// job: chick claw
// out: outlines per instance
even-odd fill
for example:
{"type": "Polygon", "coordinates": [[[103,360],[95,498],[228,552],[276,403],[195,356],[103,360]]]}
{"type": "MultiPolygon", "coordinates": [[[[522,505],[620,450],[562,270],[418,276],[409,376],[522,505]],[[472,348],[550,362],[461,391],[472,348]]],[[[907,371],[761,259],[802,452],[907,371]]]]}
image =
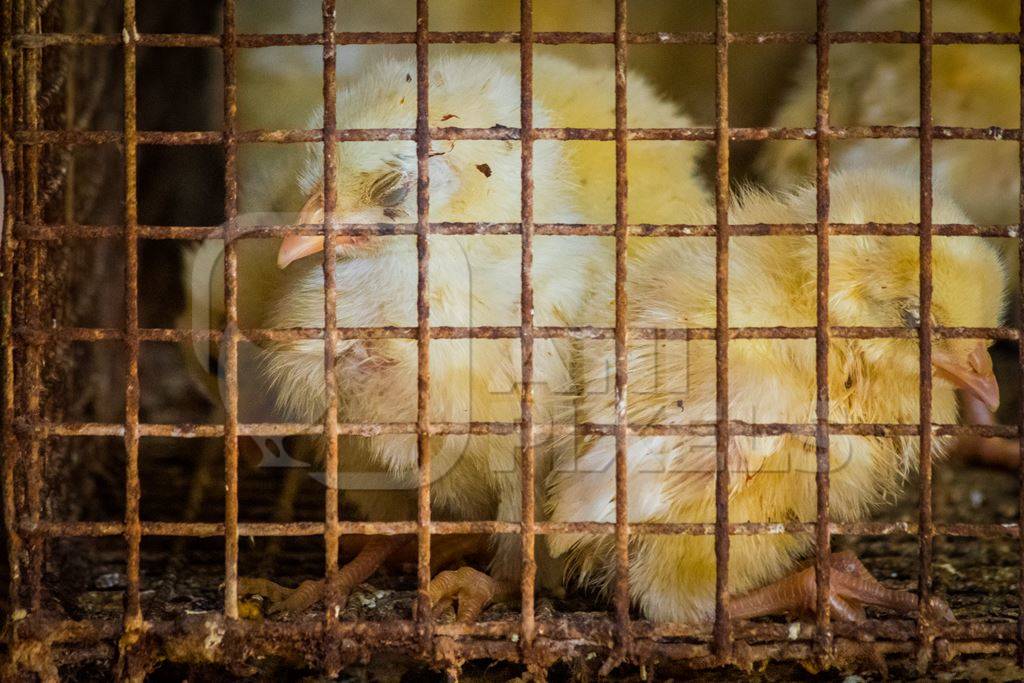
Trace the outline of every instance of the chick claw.
{"type": "MultiPolygon", "coordinates": [[[[308,580],[293,589],[282,586],[266,579],[252,578],[242,578],[239,582],[239,592],[243,594],[251,594],[263,596],[272,601],[268,613],[275,614],[283,612],[300,613],[324,598],[326,594],[326,582],[322,580],[308,580]]],[[[392,553],[409,539],[401,536],[377,536],[369,539],[354,559],[339,570],[336,583],[340,601],[344,602],[352,590],[372,575],[392,553]]]]}
{"type": "MultiPolygon", "coordinates": [[[[302,582],[297,588],[289,588],[264,578],[239,578],[239,594],[256,595],[266,598],[271,602],[267,612],[272,615],[285,612],[293,614],[301,613],[322,599],[325,593],[325,582],[321,580],[309,580],[302,582]]],[[[341,598],[346,598],[349,590],[342,589],[341,598]]]]}
{"type": "MultiPolygon", "coordinates": [[[[828,599],[831,610],[840,620],[855,623],[863,622],[866,618],[863,605],[873,605],[899,612],[910,613],[917,610],[918,602],[915,594],[887,588],[877,581],[851,552],[844,552],[831,555],[830,592],[828,599]]],[[[779,581],[736,598],[730,605],[730,616],[741,620],[785,612],[813,613],[816,605],[816,581],[814,567],[809,567],[779,581]]],[[[928,606],[929,617],[952,622],[955,618],[945,601],[933,596],[928,606]]]]}
{"type": "Polygon", "coordinates": [[[481,613],[502,591],[502,584],[486,574],[470,567],[465,566],[458,569],[441,572],[430,582],[428,593],[435,617],[445,610],[454,600],[458,600],[457,622],[462,623],[474,623],[481,613]]]}

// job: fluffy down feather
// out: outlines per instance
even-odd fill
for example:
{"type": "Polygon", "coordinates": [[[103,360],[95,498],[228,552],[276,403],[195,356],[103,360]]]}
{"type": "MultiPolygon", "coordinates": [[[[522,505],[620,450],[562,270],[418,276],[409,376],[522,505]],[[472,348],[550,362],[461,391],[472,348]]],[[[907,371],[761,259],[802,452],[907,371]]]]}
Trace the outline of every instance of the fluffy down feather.
{"type": "MultiPolygon", "coordinates": [[[[831,237],[829,322],[842,326],[914,326],[918,292],[918,238],[850,237],[831,237]]],[[[731,326],[815,326],[816,245],[813,237],[736,237],[729,242],[729,322],[731,326]]],[[[640,328],[715,327],[715,248],[713,238],[639,239],[629,270],[630,323],[640,328]]],[[[715,450],[714,437],[631,437],[628,452],[630,522],[711,523],[715,518],[714,492],[715,450]]],[[[915,339],[833,339],[829,356],[831,419],[837,422],[915,423],[918,418],[918,351],[915,339]]],[[[730,517],[733,522],[814,521],[816,511],[814,438],[786,436],[733,437],[730,443],[730,517]]],[[[716,390],[714,341],[632,341],[629,360],[629,418],[632,425],[714,423],[716,390]]],[[[814,340],[735,340],[729,342],[729,419],[750,422],[813,423],[815,416],[814,340]]],[[[712,536],[633,536],[629,579],[632,599],[652,619],[696,622],[709,618],[714,611],[715,559],[712,536]]],[[[917,438],[831,437],[831,512],[836,521],[861,519],[898,490],[919,457],[917,438]]],[[[979,238],[934,238],[934,319],[940,325],[993,326],[1001,319],[1003,268],[997,253],[979,238]]],[[[614,439],[581,437],[573,450],[558,450],[559,461],[549,478],[548,510],[553,521],[614,521],[614,439]]],[[[918,191],[916,180],[899,173],[872,172],[833,175],[831,217],[834,222],[917,221],[918,191]]],[[[730,590],[739,595],[782,577],[811,549],[811,535],[732,536],[730,555],[730,590]]],[[[578,421],[614,423],[613,356],[608,343],[590,343],[583,352],[583,392],[576,411],[578,421]]],[[[609,588],[614,574],[613,543],[609,536],[548,536],[552,553],[569,557],[570,576],[579,582],[609,588]]],[[[815,190],[810,186],[782,196],[750,191],[730,211],[733,223],[815,221],[815,190]]],[[[955,388],[937,374],[933,387],[933,420],[939,424],[957,421],[955,388]]],[[[959,222],[966,216],[941,193],[935,194],[935,220],[959,222]]],[[[968,357],[974,340],[935,340],[935,350],[968,357]]],[[[592,301],[591,306],[608,307],[608,301],[592,301]]]]}
{"type": "MultiPolygon", "coordinates": [[[[432,236],[430,240],[429,293],[431,326],[516,325],[520,322],[520,239],[516,236],[432,236]]],[[[517,340],[436,340],[430,345],[431,417],[433,422],[514,421],[519,418],[520,351],[517,340]]],[[[432,437],[432,507],[437,518],[519,520],[521,500],[517,462],[518,436],[456,435],[432,437]]],[[[511,141],[435,142],[430,161],[431,221],[518,222],[520,214],[520,148],[511,141]]],[[[416,326],[416,241],[411,235],[342,241],[336,273],[339,327],[416,326]]],[[[416,345],[414,340],[342,340],[336,351],[342,422],[411,422],[416,418],[416,345]]],[[[614,217],[613,144],[540,141],[534,145],[535,217],[536,222],[604,222],[614,217]]],[[[415,155],[411,142],[340,143],[336,214],[342,222],[413,222],[415,214],[415,155]]],[[[432,126],[489,127],[519,125],[519,77],[515,60],[489,56],[441,58],[431,64],[430,121],[432,126]]],[[[588,323],[582,305],[598,290],[606,298],[612,246],[608,238],[537,236],[534,241],[535,325],[560,326],[588,323]]],[[[367,519],[414,519],[417,464],[415,435],[385,435],[341,438],[342,487],[367,519]]],[[[637,143],[630,153],[629,175],[638,188],[629,205],[640,221],[670,221],[708,199],[694,172],[699,148],[694,145],[637,143]],[[684,178],[675,188],[657,188],[664,168],[674,168],[684,178]]],[[[613,75],[608,71],[581,68],[557,58],[537,57],[535,126],[613,125],[613,75]]],[[[416,74],[411,61],[385,60],[339,91],[338,120],[343,127],[397,127],[414,125],[416,74]]],[[[323,342],[312,340],[272,346],[265,355],[263,368],[273,395],[286,415],[312,423],[322,418],[324,409],[323,342]]],[[[276,289],[267,322],[273,327],[318,327],[323,325],[323,271],[318,259],[307,259],[287,268],[285,281],[276,289]]],[[[553,391],[569,384],[569,343],[564,340],[539,340],[534,344],[537,423],[566,418],[565,397],[553,391]]],[[[637,108],[666,126],[687,126],[689,120],[657,97],[641,78],[630,78],[637,108]]],[[[321,186],[319,149],[313,148],[302,175],[300,196],[316,197],[321,186]]],[[[518,572],[518,539],[499,545],[494,574],[509,578],[518,572]]],[[[280,183],[293,186],[296,177],[281,176],[280,183]]],[[[538,481],[543,481],[544,462],[538,463],[538,481]]]]}

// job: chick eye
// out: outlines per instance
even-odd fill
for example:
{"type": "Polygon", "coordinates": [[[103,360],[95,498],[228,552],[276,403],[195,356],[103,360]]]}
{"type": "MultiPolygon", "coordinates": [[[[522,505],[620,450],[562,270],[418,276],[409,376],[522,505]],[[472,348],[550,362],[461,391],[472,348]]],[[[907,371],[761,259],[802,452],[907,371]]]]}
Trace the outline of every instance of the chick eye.
{"type": "Polygon", "coordinates": [[[919,328],[921,323],[920,310],[918,306],[907,306],[901,309],[901,315],[904,325],[909,328],[919,328]]]}
{"type": "Polygon", "coordinates": [[[411,189],[412,184],[402,172],[394,171],[385,174],[374,180],[368,188],[367,199],[369,204],[386,208],[395,207],[404,202],[411,189]]]}

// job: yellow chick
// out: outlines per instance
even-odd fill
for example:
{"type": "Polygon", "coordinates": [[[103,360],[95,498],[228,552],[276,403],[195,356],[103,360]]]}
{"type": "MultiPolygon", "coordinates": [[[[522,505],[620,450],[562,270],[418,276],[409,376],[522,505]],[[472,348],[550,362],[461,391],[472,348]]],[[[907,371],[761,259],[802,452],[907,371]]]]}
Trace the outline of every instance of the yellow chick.
{"type": "MultiPolygon", "coordinates": [[[[912,45],[852,45],[833,46],[830,64],[831,122],[834,126],[891,125],[916,127],[919,123],[919,49],[912,45]]],[[[933,47],[932,106],[935,125],[1016,128],[1020,123],[1019,73],[1020,57],[1015,45],[941,45],[933,47]]],[[[966,212],[969,222],[981,224],[1016,224],[1019,219],[1019,144],[1012,140],[983,141],[941,140],[933,144],[934,178],[966,212]]],[[[981,3],[957,0],[935,2],[934,31],[1018,31],[1019,2],[996,0],[981,3]]],[[[889,140],[854,139],[832,141],[832,168],[840,171],[884,163],[915,169],[919,163],[918,139],[889,140]]],[[[788,187],[814,173],[815,146],[803,141],[768,142],[754,165],[764,179],[775,187],[788,187]]],[[[856,30],[919,30],[919,12],[916,4],[874,0],[863,5],[837,8],[834,28],[856,30]]],[[[815,60],[811,54],[793,78],[794,87],[775,116],[774,125],[801,127],[813,124],[815,108],[815,60]]],[[[1020,456],[1017,440],[966,438],[955,449],[974,461],[1015,468],[1020,456]]],[[[999,240],[1008,268],[1008,281],[1017,282],[1017,240],[999,240]]],[[[994,418],[980,404],[968,405],[967,414],[971,423],[994,424],[994,418]]]]}
{"type": "MultiPolygon", "coordinates": [[[[829,322],[835,326],[918,327],[920,317],[917,237],[834,236],[830,240],[829,322]]],[[[731,327],[815,326],[816,240],[812,237],[738,237],[730,240],[728,316],[731,327]]],[[[829,354],[830,420],[845,423],[916,423],[919,417],[919,353],[916,339],[832,339],[829,354]]],[[[715,244],[713,238],[639,239],[629,276],[630,324],[658,328],[715,327],[715,244]]],[[[628,454],[628,499],[630,522],[711,523],[715,521],[715,445],[713,437],[635,437],[630,438],[628,454]]],[[[783,435],[730,438],[730,522],[781,523],[816,519],[815,444],[812,437],[783,435]]],[[[714,341],[632,341],[629,362],[629,418],[632,425],[714,423],[716,394],[714,341]]],[[[815,423],[815,340],[734,340],[729,343],[729,419],[754,423],[815,423]]],[[[714,536],[633,535],[630,548],[630,596],[649,619],[698,622],[712,618],[715,602],[714,536]]],[[[735,535],[730,540],[729,583],[732,617],[746,618],[815,605],[814,568],[793,572],[798,561],[812,550],[813,534],[735,535]]],[[[1003,306],[1003,267],[998,253],[978,237],[936,237],[933,242],[934,293],[932,311],[935,325],[988,327],[998,324],[1003,306]]],[[[896,492],[918,462],[919,440],[915,437],[880,438],[836,435],[831,437],[830,508],[833,521],[860,520],[896,492]]],[[[554,522],[615,521],[614,438],[580,437],[573,453],[561,449],[549,481],[547,511],[554,522]]],[[[836,222],[917,221],[919,206],[917,180],[902,174],[875,171],[832,175],[831,219],[836,222]]],[[[933,422],[956,423],[958,386],[993,408],[999,401],[985,342],[965,339],[934,340],[933,422]]],[[[860,619],[864,603],[908,611],[916,606],[913,595],[881,587],[854,558],[845,553],[834,556],[831,605],[838,619],[860,619]]],[[[608,535],[548,536],[551,553],[568,559],[569,575],[579,582],[609,589],[615,575],[613,541],[608,535]]],[[[731,222],[814,222],[817,193],[811,186],[783,195],[748,193],[731,209],[731,222]]],[[[582,422],[614,423],[610,346],[592,343],[584,353],[584,377],[577,419],[582,422]]],[[[962,222],[967,217],[943,194],[935,194],[936,220],[962,222]]],[[[936,455],[943,453],[945,440],[935,439],[936,455]]],[[[935,609],[945,616],[948,608],[936,600],[935,609]]]]}
{"type": "MultiPolygon", "coordinates": [[[[519,326],[521,241],[516,235],[434,236],[430,238],[429,294],[431,326],[519,326]]],[[[436,339],[430,344],[431,414],[432,422],[513,422],[519,419],[520,350],[517,339],[436,339]]],[[[521,499],[517,435],[440,435],[432,438],[432,507],[435,518],[519,520],[521,499]]],[[[430,221],[519,222],[520,212],[520,144],[503,141],[435,141],[430,156],[430,221]]],[[[416,327],[417,266],[415,237],[339,237],[336,277],[338,327],[376,326],[416,327]]],[[[340,340],[336,350],[341,422],[415,422],[417,406],[417,353],[415,339],[340,340]]],[[[610,221],[614,215],[613,143],[538,141],[534,146],[535,221],[570,223],[610,221]]],[[[411,141],[339,143],[336,217],[341,222],[412,223],[416,214],[416,158],[411,141]]],[[[519,77],[516,59],[488,55],[441,58],[430,62],[430,125],[486,128],[519,126],[519,77]]],[[[418,476],[415,434],[340,438],[342,492],[368,520],[415,520],[418,476]]],[[[537,326],[584,325],[583,304],[595,289],[608,286],[612,244],[610,238],[537,236],[533,244],[534,321],[537,326]]],[[[628,174],[637,187],[629,208],[640,221],[667,222],[691,205],[707,203],[707,193],[695,175],[699,145],[649,142],[630,145],[628,174]],[[684,178],[676,187],[656,188],[667,167],[684,178]]],[[[605,70],[585,69],[558,58],[535,58],[535,126],[582,125],[610,127],[614,122],[613,74],[605,70]]],[[[416,71],[412,61],[384,60],[338,91],[338,127],[411,127],[415,121],[416,71]]],[[[319,423],[325,412],[323,341],[310,340],[270,345],[262,361],[269,392],[289,419],[319,423]]],[[[324,323],[324,281],[320,259],[302,259],[323,250],[322,237],[288,237],[282,241],[277,258],[286,275],[268,306],[267,325],[274,327],[321,327],[324,323]]],[[[437,604],[459,600],[459,618],[468,619],[518,577],[519,539],[496,538],[490,577],[467,568],[437,576],[430,595],[437,604]]],[[[536,424],[566,417],[565,397],[551,391],[569,384],[569,340],[535,341],[536,424]]],[[[666,127],[688,126],[690,120],[661,100],[642,79],[630,77],[632,109],[666,127]]],[[[322,221],[321,149],[315,145],[298,184],[305,201],[298,223],[322,221]]],[[[343,593],[367,578],[399,541],[379,538],[340,572],[343,593]]],[[[321,596],[321,582],[313,582],[278,600],[274,609],[300,609],[321,596]]],[[[537,481],[543,481],[547,461],[538,447],[537,481]]],[[[247,581],[242,589],[263,592],[265,581],[247,581]]],[[[295,178],[280,177],[281,183],[295,185],[295,178]]]]}

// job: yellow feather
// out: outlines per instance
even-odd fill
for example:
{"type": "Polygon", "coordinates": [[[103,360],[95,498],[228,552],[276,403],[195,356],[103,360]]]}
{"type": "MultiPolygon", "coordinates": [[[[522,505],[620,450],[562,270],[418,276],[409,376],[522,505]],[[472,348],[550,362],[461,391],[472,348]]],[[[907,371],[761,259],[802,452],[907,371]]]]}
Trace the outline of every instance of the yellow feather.
{"type": "MultiPolygon", "coordinates": [[[[734,327],[815,326],[816,241],[814,237],[737,237],[729,241],[729,324],[734,327]]],[[[630,323],[640,328],[715,327],[715,244],[712,238],[640,238],[629,267],[630,323]]],[[[901,326],[901,307],[918,296],[918,239],[910,237],[834,237],[830,238],[830,324],[841,326],[901,326]]],[[[918,419],[918,348],[913,339],[832,339],[829,356],[830,416],[834,422],[914,424],[918,419]]],[[[715,442],[707,437],[630,437],[628,457],[630,522],[712,523],[715,519],[715,442]]],[[[730,521],[780,523],[816,519],[814,438],[785,436],[733,437],[730,442],[730,521]]],[[[631,425],[714,423],[716,392],[714,341],[633,341],[629,361],[629,417],[631,425]]],[[[813,340],[734,340],[729,343],[729,419],[754,423],[815,423],[815,352],[813,340]]],[[[630,588],[634,601],[653,619],[697,621],[711,617],[714,607],[715,563],[712,536],[634,536],[631,548],[630,588]]],[[[934,314],[937,324],[988,327],[999,323],[1004,300],[1002,264],[997,254],[980,238],[936,237],[933,244],[934,314]]],[[[830,511],[834,520],[859,520],[894,494],[917,463],[917,438],[831,437],[830,511]]],[[[547,510],[555,521],[614,521],[614,439],[586,437],[572,450],[561,450],[549,483],[547,510]]],[[[918,220],[918,181],[907,173],[833,173],[831,219],[836,222],[912,222],[918,220]]],[[[740,594],[783,576],[810,549],[810,535],[732,536],[730,555],[730,590],[740,594]]],[[[613,364],[609,343],[592,343],[583,350],[585,373],[576,419],[586,422],[614,422],[613,364]]],[[[731,222],[814,222],[817,193],[806,186],[786,195],[748,192],[731,208],[731,222]]],[[[548,537],[553,554],[567,556],[575,580],[610,588],[615,560],[608,538],[567,535],[548,537]]],[[[933,422],[955,423],[957,408],[953,385],[936,377],[933,387],[933,422]]],[[[960,222],[966,218],[945,196],[935,196],[935,221],[960,222]]],[[[967,355],[973,340],[935,340],[935,348],[967,355]]]]}

